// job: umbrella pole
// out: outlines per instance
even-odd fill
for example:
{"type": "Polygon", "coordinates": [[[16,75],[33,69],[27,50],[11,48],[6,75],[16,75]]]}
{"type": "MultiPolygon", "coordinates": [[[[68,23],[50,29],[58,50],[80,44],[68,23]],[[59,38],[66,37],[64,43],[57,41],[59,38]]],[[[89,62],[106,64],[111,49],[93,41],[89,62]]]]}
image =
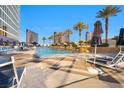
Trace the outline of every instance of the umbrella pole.
{"type": "Polygon", "coordinates": [[[94,68],[95,66],[96,58],[96,54],[97,46],[95,43],[95,46],[94,57],[95,55],[94,60],[94,68]]]}
{"type": "Polygon", "coordinates": [[[122,52],[122,47],[120,45],[120,52],[122,52]]]}

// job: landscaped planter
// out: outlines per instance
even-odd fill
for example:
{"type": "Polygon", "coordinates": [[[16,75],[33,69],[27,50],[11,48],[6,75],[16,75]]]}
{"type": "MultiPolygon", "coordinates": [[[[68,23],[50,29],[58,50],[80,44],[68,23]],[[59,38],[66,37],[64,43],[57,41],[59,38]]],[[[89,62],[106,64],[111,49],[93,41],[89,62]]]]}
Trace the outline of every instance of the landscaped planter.
{"type": "MultiPolygon", "coordinates": [[[[97,53],[118,53],[119,52],[119,48],[117,47],[97,47],[97,53]]],[[[93,53],[95,48],[93,47],[91,47],[90,52],[93,53]]]]}
{"type": "Polygon", "coordinates": [[[90,47],[80,47],[79,50],[80,53],[89,53],[90,51],[90,47]]]}

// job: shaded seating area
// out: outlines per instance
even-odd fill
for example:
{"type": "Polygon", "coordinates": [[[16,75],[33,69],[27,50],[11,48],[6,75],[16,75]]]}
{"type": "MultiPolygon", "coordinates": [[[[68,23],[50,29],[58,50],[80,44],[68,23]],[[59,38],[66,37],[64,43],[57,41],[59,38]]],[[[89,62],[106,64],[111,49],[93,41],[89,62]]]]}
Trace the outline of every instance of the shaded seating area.
{"type": "Polygon", "coordinates": [[[15,63],[14,57],[7,57],[1,56],[0,59],[0,88],[15,88],[19,87],[23,78],[23,74],[24,75],[26,69],[24,68],[26,67],[20,67],[16,68],[14,64],[14,61],[15,63]]]}

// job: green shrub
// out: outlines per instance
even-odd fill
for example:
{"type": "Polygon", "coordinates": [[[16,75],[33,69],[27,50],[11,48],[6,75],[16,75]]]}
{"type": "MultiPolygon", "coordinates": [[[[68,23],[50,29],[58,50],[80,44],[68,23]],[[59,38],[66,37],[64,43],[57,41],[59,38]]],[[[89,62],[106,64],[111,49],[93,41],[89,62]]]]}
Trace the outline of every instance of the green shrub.
{"type": "Polygon", "coordinates": [[[80,46],[81,45],[85,42],[83,41],[80,41],[78,42],[80,46]]]}
{"type": "Polygon", "coordinates": [[[105,47],[109,47],[109,44],[107,43],[102,43],[102,45],[100,46],[105,47]]]}
{"type": "Polygon", "coordinates": [[[75,42],[71,42],[71,43],[73,47],[77,47],[77,44],[75,42]]]}
{"type": "Polygon", "coordinates": [[[91,43],[90,39],[89,41],[85,41],[86,44],[91,44],[91,43]]]}
{"type": "Polygon", "coordinates": [[[84,43],[84,41],[79,41],[79,43],[84,43]]]}

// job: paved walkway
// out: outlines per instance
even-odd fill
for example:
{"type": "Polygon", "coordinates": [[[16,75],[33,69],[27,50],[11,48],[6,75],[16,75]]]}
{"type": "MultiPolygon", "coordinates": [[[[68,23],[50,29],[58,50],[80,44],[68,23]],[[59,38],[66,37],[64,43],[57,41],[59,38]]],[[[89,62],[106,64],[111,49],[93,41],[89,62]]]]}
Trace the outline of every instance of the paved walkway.
{"type": "Polygon", "coordinates": [[[94,74],[88,72],[86,68],[90,66],[91,65],[86,63],[81,59],[77,59],[78,54],[77,56],[67,56],[65,57],[59,56],[55,58],[52,58],[46,59],[39,63],[33,62],[29,63],[27,66],[26,74],[25,74],[20,87],[23,88],[62,88],[60,87],[75,88],[91,87],[99,88],[97,87],[103,88],[120,87],[124,87],[124,73],[122,72],[118,73],[118,72],[111,71],[107,69],[101,68],[105,73],[104,75],[100,76],[98,76],[94,74]],[[117,73],[117,77],[116,75],[117,73]]]}

